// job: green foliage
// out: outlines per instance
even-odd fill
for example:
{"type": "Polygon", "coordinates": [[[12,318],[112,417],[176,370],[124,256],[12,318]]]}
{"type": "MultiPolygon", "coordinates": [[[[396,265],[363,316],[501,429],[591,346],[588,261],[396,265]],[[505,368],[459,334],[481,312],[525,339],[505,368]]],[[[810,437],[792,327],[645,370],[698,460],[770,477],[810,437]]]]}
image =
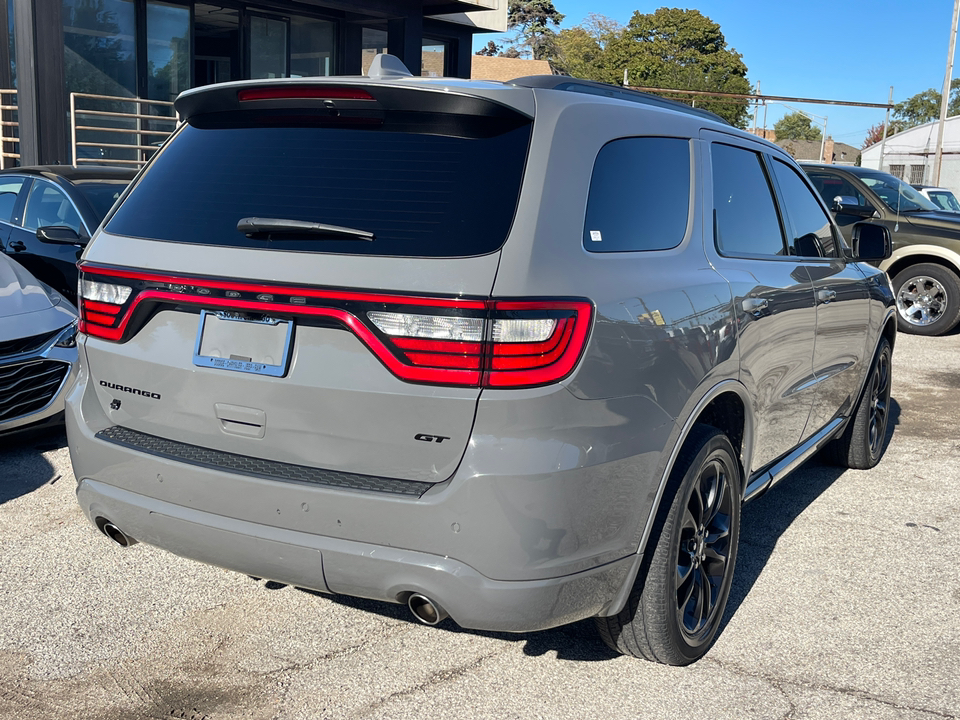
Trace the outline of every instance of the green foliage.
{"type": "Polygon", "coordinates": [[[557,69],[574,77],[595,80],[599,80],[602,74],[602,63],[605,50],[608,44],[623,32],[623,26],[611,19],[599,14],[590,13],[582,24],[573,28],[561,30],[555,39],[555,55],[550,58],[557,69]]]}
{"type": "MultiPolygon", "coordinates": [[[[931,88],[908,98],[903,102],[895,104],[893,112],[893,125],[898,132],[924,123],[939,119],[942,96],[940,92],[931,88]]],[[[948,116],[960,115],[960,78],[954,78],[951,83],[951,89],[948,107],[948,116]]]]}
{"type": "Polygon", "coordinates": [[[507,24],[508,29],[516,30],[517,34],[513,40],[515,51],[511,54],[505,52],[500,55],[515,57],[525,52],[530,52],[535,60],[550,59],[555,53],[556,32],[550,26],[559,27],[565,16],[557,11],[551,0],[509,0],[507,24]]]}
{"type": "Polygon", "coordinates": [[[787,140],[821,141],[822,137],[822,133],[820,128],[812,125],[810,119],[801,113],[797,112],[792,112],[781,118],[774,126],[774,130],[778,141],[787,140]]]}
{"type": "MultiPolygon", "coordinates": [[[[686,90],[713,91],[749,94],[752,88],[746,77],[747,69],[740,54],[729,48],[719,26],[697,10],[661,8],[650,14],[635,12],[626,28],[600,15],[592,15],[584,24],[557,34],[551,59],[564,71],[574,76],[610,83],[622,83],[624,70],[628,71],[629,85],[686,90]]],[[[714,112],[738,127],[746,127],[748,101],[663,93],[665,97],[680,100],[714,112]]]]}

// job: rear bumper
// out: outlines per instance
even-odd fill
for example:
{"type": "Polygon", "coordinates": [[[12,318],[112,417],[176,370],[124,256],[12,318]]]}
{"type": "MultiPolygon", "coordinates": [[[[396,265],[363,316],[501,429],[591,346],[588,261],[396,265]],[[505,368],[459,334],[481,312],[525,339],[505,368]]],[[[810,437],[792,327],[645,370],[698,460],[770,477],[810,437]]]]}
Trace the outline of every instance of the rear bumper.
{"type": "Polygon", "coordinates": [[[369,544],[274,527],[225,517],[165,502],[90,479],[80,479],[77,490],[78,501],[91,522],[104,517],[132,538],[198,561],[318,591],[403,603],[410,593],[419,592],[440,604],[461,627],[495,631],[522,632],[542,630],[598,614],[623,585],[633,564],[633,556],[587,571],[564,577],[526,581],[495,581],[456,560],[426,553],[369,544]]]}

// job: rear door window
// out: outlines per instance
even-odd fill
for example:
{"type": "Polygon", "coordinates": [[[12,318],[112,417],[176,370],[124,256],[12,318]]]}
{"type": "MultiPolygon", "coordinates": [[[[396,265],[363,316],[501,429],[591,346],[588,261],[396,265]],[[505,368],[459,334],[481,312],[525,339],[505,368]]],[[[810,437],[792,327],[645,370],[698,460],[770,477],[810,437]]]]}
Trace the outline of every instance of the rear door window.
{"type": "Polygon", "coordinates": [[[252,112],[195,116],[159,154],[105,227],[110,233],[183,243],[296,251],[412,257],[448,257],[482,255],[500,249],[509,231],[518,201],[530,133],[530,121],[526,117],[462,119],[457,116],[414,113],[393,117],[381,127],[317,126],[309,115],[263,115],[252,112]],[[373,233],[375,240],[348,239],[344,236],[284,233],[247,235],[236,227],[244,217],[314,222],[373,233]]]}
{"type": "Polygon", "coordinates": [[[759,154],[749,150],[715,143],[711,151],[713,178],[715,240],[719,251],[724,255],[756,257],[788,255],[770,185],[759,154]]]}
{"type": "Polygon", "coordinates": [[[606,144],[599,152],[595,163],[590,187],[583,238],[583,247],[590,252],[650,251],[673,248],[680,244],[685,234],[689,216],[691,176],[690,142],[682,139],[655,137],[618,139],[606,144]]]}

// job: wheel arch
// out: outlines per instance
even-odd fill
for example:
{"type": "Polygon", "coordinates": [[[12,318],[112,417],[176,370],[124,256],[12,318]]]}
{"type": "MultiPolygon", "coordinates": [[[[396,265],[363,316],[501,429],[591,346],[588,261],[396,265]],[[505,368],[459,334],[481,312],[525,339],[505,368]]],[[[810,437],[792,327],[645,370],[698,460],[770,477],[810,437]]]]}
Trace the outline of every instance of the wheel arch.
{"type": "Polygon", "coordinates": [[[690,412],[673,443],[672,448],[660,477],[656,494],[643,527],[633,565],[618,592],[599,615],[608,616],[618,614],[626,604],[634,584],[644,562],[652,532],[665,499],[667,488],[677,460],[694,427],[703,424],[717,427],[727,436],[737,453],[742,479],[741,495],[746,485],[746,473],[751,464],[755,423],[749,395],[746,388],[737,380],[729,379],[720,382],[708,389],[690,412]]]}
{"type": "Polygon", "coordinates": [[[930,263],[940,265],[960,276],[960,254],[945,248],[932,245],[910,245],[894,252],[889,259],[880,264],[880,268],[885,271],[892,280],[898,274],[909,266],[924,263],[930,263]]]}

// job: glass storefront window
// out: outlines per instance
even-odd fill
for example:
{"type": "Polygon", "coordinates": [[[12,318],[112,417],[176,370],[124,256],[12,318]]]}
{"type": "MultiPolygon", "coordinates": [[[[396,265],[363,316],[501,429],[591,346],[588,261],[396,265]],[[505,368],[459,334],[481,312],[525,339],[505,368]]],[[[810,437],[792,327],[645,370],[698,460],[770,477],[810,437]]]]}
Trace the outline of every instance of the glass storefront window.
{"type": "Polygon", "coordinates": [[[190,88],[190,12],[188,7],[157,2],[148,2],[146,8],[147,50],[147,98],[156,100],[173,101],[179,93],[190,88]]]}
{"type": "Polygon", "coordinates": [[[250,69],[249,78],[254,79],[287,77],[287,56],[288,24],[287,20],[253,15],[250,19],[250,69]]]}
{"type": "Polygon", "coordinates": [[[381,29],[369,27],[362,27],[362,74],[366,76],[376,54],[388,52],[388,35],[386,31],[381,29]]]}
{"type": "Polygon", "coordinates": [[[64,60],[67,92],[80,92],[129,97],[136,95],[135,16],[133,0],[63,0],[64,60]]]}
{"type": "Polygon", "coordinates": [[[334,33],[335,26],[333,22],[303,17],[292,17],[290,21],[290,43],[291,47],[290,66],[291,77],[327,76],[333,73],[334,33]]]}
{"type": "MultiPolygon", "coordinates": [[[[194,83],[198,86],[233,80],[235,70],[240,70],[237,66],[239,54],[239,10],[200,3],[194,5],[194,83]]],[[[241,76],[237,73],[236,80],[241,76]]]]}
{"type": "Polygon", "coordinates": [[[447,45],[444,41],[423,37],[422,45],[421,75],[425,77],[442,77],[446,75],[446,64],[445,66],[447,45]]]}
{"type": "Polygon", "coordinates": [[[7,0],[8,36],[8,54],[10,65],[10,75],[11,81],[10,88],[17,89],[16,63],[16,48],[14,22],[14,11],[13,0],[7,0]]]}

